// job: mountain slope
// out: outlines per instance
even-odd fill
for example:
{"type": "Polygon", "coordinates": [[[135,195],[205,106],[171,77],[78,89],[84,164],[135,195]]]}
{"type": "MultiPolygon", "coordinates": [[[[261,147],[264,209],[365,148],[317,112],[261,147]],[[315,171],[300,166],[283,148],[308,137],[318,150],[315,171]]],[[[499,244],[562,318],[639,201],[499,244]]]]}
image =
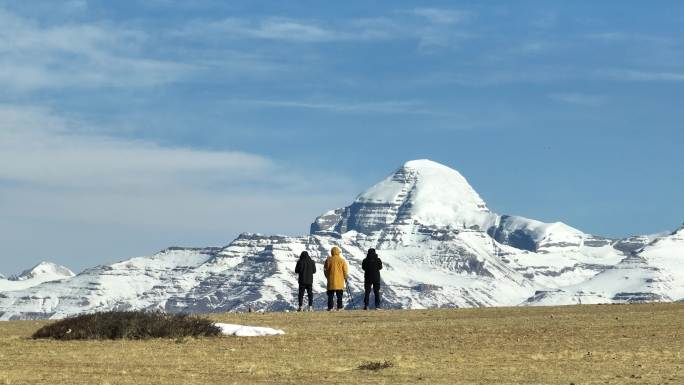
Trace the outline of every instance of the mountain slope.
{"type": "Polygon", "coordinates": [[[113,309],[157,309],[173,312],[201,312],[293,309],[297,287],[294,267],[299,254],[306,249],[319,267],[314,279],[315,302],[318,309],[325,305],[325,279],[322,273],[322,265],[332,246],[339,246],[350,265],[350,286],[358,307],[363,289],[363,273],[359,266],[368,248],[376,248],[383,261],[383,299],[386,307],[420,308],[534,305],[661,300],[675,300],[684,297],[684,273],[677,262],[684,260],[684,229],[666,235],[613,240],[590,235],[559,222],[549,224],[526,218],[493,213],[461,174],[443,165],[426,160],[408,162],[386,178],[358,196],[349,206],[327,212],[312,222],[310,235],[299,237],[271,236],[244,233],[226,247],[197,249],[171,248],[149,257],[140,257],[87,270],[76,276],[10,291],[0,289],[0,319],[59,318],[72,314],[113,309]]]}
{"type": "MultiPolygon", "coordinates": [[[[577,303],[613,303],[681,300],[684,296],[684,234],[684,227],[669,235],[657,237],[641,248],[637,249],[632,248],[630,255],[614,266],[610,266],[600,273],[584,282],[557,290],[539,292],[526,302],[530,305],[547,305],[577,303]]],[[[647,241],[649,237],[640,238],[647,241]]]]}
{"type": "Polygon", "coordinates": [[[649,265],[659,269],[666,273],[671,290],[666,291],[672,299],[684,299],[684,225],[670,235],[661,237],[656,239],[639,251],[638,255],[644,259],[649,265]]]}

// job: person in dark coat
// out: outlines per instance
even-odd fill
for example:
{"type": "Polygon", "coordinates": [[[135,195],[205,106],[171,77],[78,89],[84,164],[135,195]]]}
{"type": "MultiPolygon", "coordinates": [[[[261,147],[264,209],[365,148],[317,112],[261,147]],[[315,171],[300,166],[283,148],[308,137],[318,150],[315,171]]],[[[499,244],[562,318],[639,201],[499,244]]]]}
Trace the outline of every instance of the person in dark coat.
{"type": "Polygon", "coordinates": [[[383,267],[382,261],[378,256],[375,249],[368,249],[367,257],[362,262],[362,268],[364,271],[364,286],[365,290],[364,301],[364,310],[368,310],[371,288],[373,290],[376,309],[379,309],[381,304],[380,289],[381,282],[380,271],[383,267]]]}
{"type": "Polygon", "coordinates": [[[308,311],[313,311],[313,295],[312,290],[313,278],[313,274],[316,273],[316,269],[315,262],[310,257],[307,251],[303,251],[300,255],[300,257],[296,265],[295,272],[298,276],[299,289],[298,294],[298,311],[302,311],[303,299],[304,291],[306,291],[308,296],[308,311]]]}

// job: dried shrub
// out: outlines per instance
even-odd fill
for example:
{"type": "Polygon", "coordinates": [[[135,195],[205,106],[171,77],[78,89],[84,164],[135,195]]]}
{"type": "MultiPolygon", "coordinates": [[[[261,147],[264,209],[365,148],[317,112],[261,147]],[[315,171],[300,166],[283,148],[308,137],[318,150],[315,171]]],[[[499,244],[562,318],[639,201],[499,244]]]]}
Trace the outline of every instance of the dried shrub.
{"type": "Polygon", "coordinates": [[[80,315],[67,318],[45,326],[34,333],[32,337],[36,339],[79,340],[93,340],[122,339],[141,340],[155,338],[173,338],[215,336],[221,335],[221,330],[211,320],[185,314],[167,314],[160,312],[128,311],[112,311],[80,315]]]}
{"type": "Polygon", "coordinates": [[[361,364],[358,368],[359,370],[363,370],[376,371],[393,367],[395,365],[390,361],[385,360],[384,362],[374,362],[372,361],[361,364]]]}

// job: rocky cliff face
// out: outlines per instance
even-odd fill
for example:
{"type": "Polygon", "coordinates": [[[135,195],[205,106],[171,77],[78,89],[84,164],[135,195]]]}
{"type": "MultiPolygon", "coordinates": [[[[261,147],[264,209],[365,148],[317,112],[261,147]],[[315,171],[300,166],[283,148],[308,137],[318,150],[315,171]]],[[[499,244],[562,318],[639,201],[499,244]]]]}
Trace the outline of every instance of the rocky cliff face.
{"type": "Polygon", "coordinates": [[[684,298],[684,270],[678,267],[684,259],[684,228],[668,235],[614,240],[589,235],[562,223],[545,223],[521,217],[501,215],[491,212],[476,192],[458,172],[440,164],[425,160],[408,162],[387,178],[360,195],[347,207],[329,211],[315,220],[308,236],[292,237],[243,234],[226,247],[197,249],[171,248],[150,257],[135,258],[110,265],[89,269],[78,275],[13,291],[0,290],[0,319],[59,318],[77,313],[116,309],[159,309],[172,312],[201,312],[294,309],[297,285],[294,267],[300,251],[307,250],[319,267],[314,282],[316,307],[323,307],[325,300],[325,281],[321,266],[332,247],[339,246],[350,265],[350,283],[356,307],[362,301],[363,273],[359,267],[368,247],[376,248],[383,261],[383,298],[387,307],[411,308],[501,306],[675,300],[684,298]]]}

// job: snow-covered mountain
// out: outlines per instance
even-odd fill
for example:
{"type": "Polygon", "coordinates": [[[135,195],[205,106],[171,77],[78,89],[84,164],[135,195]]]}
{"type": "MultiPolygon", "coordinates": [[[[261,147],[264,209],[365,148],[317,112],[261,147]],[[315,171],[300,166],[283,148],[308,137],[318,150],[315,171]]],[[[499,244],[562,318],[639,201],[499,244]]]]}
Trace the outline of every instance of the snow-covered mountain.
{"type": "Polygon", "coordinates": [[[0,293],[25,289],[50,281],[57,281],[67,279],[73,277],[75,274],[67,268],[53,263],[43,261],[32,268],[24,271],[17,275],[5,280],[4,276],[0,276],[0,293]]]}
{"type": "Polygon", "coordinates": [[[386,306],[409,308],[499,306],[679,300],[684,297],[684,269],[676,262],[684,260],[684,227],[671,234],[614,240],[590,235],[562,223],[545,223],[522,217],[494,214],[461,174],[443,165],[427,160],[409,161],[385,179],[358,196],[349,206],[329,211],[314,220],[308,236],[295,237],[242,234],[227,246],[219,248],[171,248],[149,257],[141,257],[89,269],[73,277],[65,277],[12,291],[0,289],[0,319],[58,318],[78,313],[114,309],[160,309],[172,312],[198,312],[293,309],[298,285],[293,268],[301,251],[307,250],[319,266],[314,283],[317,307],[322,307],[325,300],[325,282],[321,265],[332,246],[339,246],[350,264],[350,280],[357,307],[361,299],[363,273],[359,267],[368,247],[376,248],[385,265],[383,296],[386,306]]]}

